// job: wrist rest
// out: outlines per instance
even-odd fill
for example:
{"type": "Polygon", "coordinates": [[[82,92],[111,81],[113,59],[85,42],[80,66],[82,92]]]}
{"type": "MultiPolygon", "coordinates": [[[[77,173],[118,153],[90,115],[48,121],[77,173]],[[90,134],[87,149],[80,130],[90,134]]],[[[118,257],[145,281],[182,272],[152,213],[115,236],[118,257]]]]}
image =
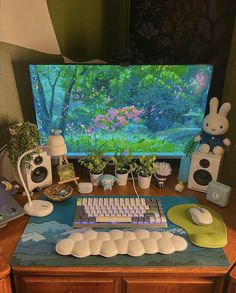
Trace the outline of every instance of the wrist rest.
{"type": "Polygon", "coordinates": [[[112,257],[118,254],[126,254],[137,257],[146,253],[151,254],[159,253],[166,254],[170,254],[176,251],[182,251],[186,249],[188,245],[186,240],[182,236],[177,236],[169,232],[150,231],[143,229],[139,229],[132,231],[114,229],[108,232],[98,232],[92,229],[89,229],[82,233],[78,232],[72,233],[69,237],[59,241],[56,245],[55,250],[62,255],[72,255],[79,258],[83,258],[92,255],[100,255],[104,257],[112,257]]]}

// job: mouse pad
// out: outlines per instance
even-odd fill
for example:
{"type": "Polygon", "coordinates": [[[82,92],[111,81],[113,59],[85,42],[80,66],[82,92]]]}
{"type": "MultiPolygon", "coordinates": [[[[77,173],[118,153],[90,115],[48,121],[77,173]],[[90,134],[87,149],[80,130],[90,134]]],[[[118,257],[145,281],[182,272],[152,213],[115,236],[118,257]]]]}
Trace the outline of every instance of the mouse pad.
{"type": "Polygon", "coordinates": [[[221,216],[212,209],[210,207],[199,204],[181,204],[172,207],[168,210],[167,215],[168,219],[174,224],[179,226],[185,230],[188,234],[190,240],[193,244],[201,247],[212,248],[217,248],[224,247],[227,243],[227,232],[225,224],[221,216]],[[189,212],[189,209],[198,206],[207,209],[211,214],[213,218],[213,223],[208,225],[198,225],[193,222],[189,212]]]}

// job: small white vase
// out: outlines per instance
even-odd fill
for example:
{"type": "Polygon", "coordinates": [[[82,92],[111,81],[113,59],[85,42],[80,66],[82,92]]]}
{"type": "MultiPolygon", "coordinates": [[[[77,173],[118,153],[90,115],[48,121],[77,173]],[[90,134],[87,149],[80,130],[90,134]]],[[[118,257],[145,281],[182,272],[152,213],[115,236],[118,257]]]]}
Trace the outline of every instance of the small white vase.
{"type": "Polygon", "coordinates": [[[116,172],[115,170],[115,174],[116,178],[120,181],[117,183],[119,186],[125,186],[127,184],[128,176],[128,171],[125,173],[120,173],[118,172],[117,174],[118,169],[116,172]]]}
{"type": "Polygon", "coordinates": [[[94,185],[92,186],[98,186],[98,180],[103,174],[103,172],[99,174],[94,174],[90,172],[89,171],[91,183],[94,185]]]}
{"type": "Polygon", "coordinates": [[[149,176],[145,177],[138,174],[138,184],[141,189],[148,189],[150,186],[152,176],[149,176]]]}

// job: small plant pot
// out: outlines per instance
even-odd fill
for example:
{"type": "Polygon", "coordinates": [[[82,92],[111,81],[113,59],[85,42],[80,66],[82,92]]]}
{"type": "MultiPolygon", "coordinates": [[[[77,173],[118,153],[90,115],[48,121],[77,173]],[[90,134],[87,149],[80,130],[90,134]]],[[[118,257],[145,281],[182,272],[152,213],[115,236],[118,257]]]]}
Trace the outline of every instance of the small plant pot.
{"type": "Polygon", "coordinates": [[[90,172],[89,171],[90,177],[90,179],[93,186],[98,186],[98,182],[97,184],[99,178],[103,175],[103,172],[99,174],[94,174],[90,172]]]}
{"type": "Polygon", "coordinates": [[[120,186],[125,186],[127,184],[128,176],[128,172],[127,170],[123,170],[126,172],[120,173],[123,171],[119,170],[116,170],[115,173],[116,178],[120,181],[117,184],[120,186]]]}
{"type": "Polygon", "coordinates": [[[141,176],[139,173],[138,175],[138,184],[141,189],[148,189],[150,186],[152,176],[146,176],[148,177],[141,176]]]}

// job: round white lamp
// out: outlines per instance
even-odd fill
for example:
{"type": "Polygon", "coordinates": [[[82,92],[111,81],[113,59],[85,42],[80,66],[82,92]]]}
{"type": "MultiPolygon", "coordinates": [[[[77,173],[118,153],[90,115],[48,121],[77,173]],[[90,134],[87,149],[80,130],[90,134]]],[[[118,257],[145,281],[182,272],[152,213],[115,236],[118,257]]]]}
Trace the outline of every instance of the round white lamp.
{"type": "Polygon", "coordinates": [[[47,154],[52,157],[60,157],[66,154],[67,152],[67,148],[62,135],[60,135],[61,131],[59,130],[52,130],[52,132],[53,134],[48,137],[47,144],[47,154]]]}

